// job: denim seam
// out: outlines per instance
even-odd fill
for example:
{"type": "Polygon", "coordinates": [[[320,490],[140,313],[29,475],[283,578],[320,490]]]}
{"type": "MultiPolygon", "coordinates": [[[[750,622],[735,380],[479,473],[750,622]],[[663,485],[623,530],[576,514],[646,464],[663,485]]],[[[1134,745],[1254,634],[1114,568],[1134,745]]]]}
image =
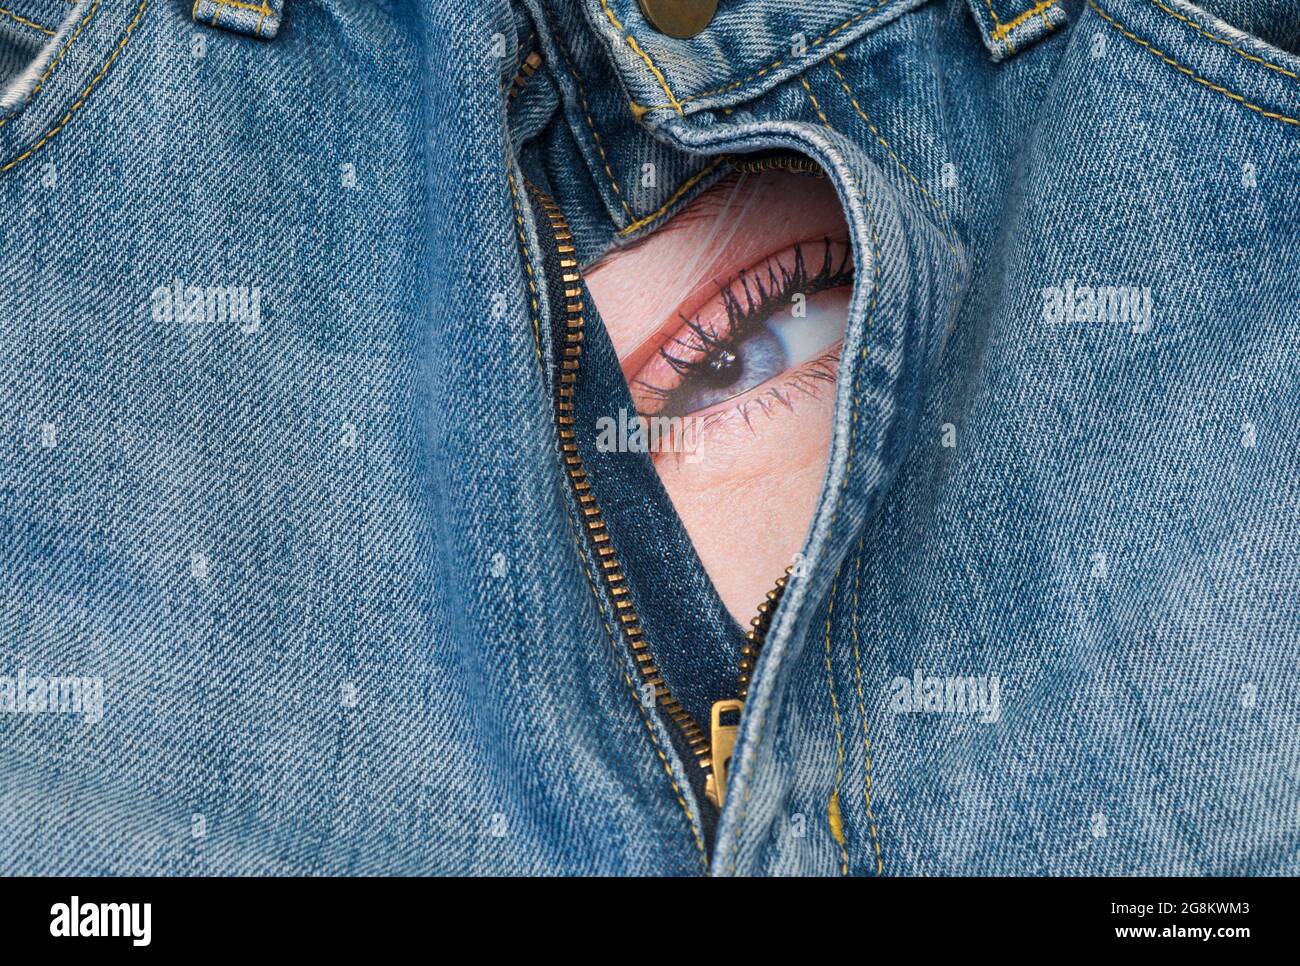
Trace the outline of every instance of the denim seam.
{"type": "Polygon", "coordinates": [[[48,36],[54,36],[58,31],[44,26],[28,19],[4,7],[0,7],[0,15],[6,16],[19,24],[38,31],[48,36]]]}
{"type": "MultiPolygon", "coordinates": [[[[900,169],[914,184],[931,205],[940,219],[942,233],[947,244],[958,265],[959,275],[964,274],[962,262],[953,237],[953,228],[947,215],[934,197],[901,159],[869,118],[832,57],[827,62],[841,85],[851,105],[872,134],[888,153],[890,157],[900,169]]],[[[959,289],[961,283],[960,277],[957,284],[959,289]]]]}
{"type": "MultiPolygon", "coordinates": [[[[684,104],[713,95],[732,91],[740,88],[780,67],[786,62],[787,58],[783,57],[742,79],[722,86],[690,95],[682,99],[680,103],[684,104]]],[[[882,0],[833,28],[823,35],[816,38],[807,45],[808,52],[820,45],[845,29],[857,23],[872,13],[888,5],[893,0],[882,0]]]]}
{"type": "MultiPolygon", "coordinates": [[[[629,219],[635,221],[637,217],[630,207],[613,173],[599,133],[595,125],[580,77],[573,67],[558,31],[552,30],[555,47],[560,54],[566,72],[573,80],[580,101],[583,117],[592,137],[611,187],[618,198],[620,204],[629,219]]],[[[543,9],[549,19],[550,12],[543,3],[543,9]]]]}
{"type": "Polygon", "coordinates": [[[0,120],[1,128],[32,102],[48,80],[73,44],[81,35],[86,26],[94,16],[100,5],[100,0],[93,0],[89,10],[73,32],[68,37],[42,73],[33,88],[26,96],[22,104],[0,120]]]}
{"type": "MultiPolygon", "coordinates": [[[[216,8],[213,12],[212,27],[218,26],[221,12],[223,7],[247,10],[260,15],[253,32],[258,36],[262,36],[262,26],[266,16],[275,14],[264,1],[258,5],[242,2],[238,0],[212,0],[216,8]]],[[[201,0],[195,0],[191,10],[191,18],[196,19],[197,10],[201,0]]]]}
{"type": "MultiPolygon", "coordinates": [[[[852,404],[849,439],[844,470],[836,496],[826,540],[830,544],[848,480],[857,438],[857,427],[862,369],[868,352],[870,336],[880,295],[881,273],[879,235],[871,202],[864,193],[862,197],[872,230],[873,252],[872,262],[873,278],[872,298],[864,322],[863,341],[859,352],[858,365],[853,377],[852,404]]],[[[752,784],[747,773],[745,786],[733,841],[729,873],[734,876],[737,869],[739,852],[742,842],[752,784]]],[[[756,762],[766,734],[769,712],[763,707],[764,713],[758,723],[754,741],[754,750],[750,757],[750,762],[756,762]]],[[[829,121],[805,81],[801,76],[805,92],[824,125],[834,133],[839,133],[829,121]]]]}
{"type": "Polygon", "coordinates": [[[624,40],[634,52],[638,54],[651,71],[659,84],[669,98],[669,106],[673,107],[679,115],[685,116],[681,103],[673,93],[663,72],[659,69],[652,59],[636,42],[611,11],[606,0],[600,0],[602,9],[610,23],[622,35],[624,40]]]}
{"type": "Polygon", "coordinates": [[[703,178],[713,171],[725,160],[725,156],[719,156],[705,167],[684,181],[669,198],[666,202],[653,212],[631,223],[617,232],[618,236],[625,236],[631,234],[655,221],[667,212],[687,192],[703,178]]]}
{"type": "Polygon", "coordinates": [[[883,859],[871,797],[871,748],[868,719],[862,682],[858,627],[860,578],[861,574],[862,554],[866,535],[865,528],[855,550],[855,567],[852,597],[852,613],[850,619],[850,627],[853,650],[855,682],[859,712],[862,720],[864,748],[864,789],[867,817],[875,855],[875,869],[878,877],[883,875],[883,859]]]}
{"type": "Polygon", "coordinates": [[[844,732],[836,692],[831,653],[831,636],[834,608],[843,564],[836,571],[832,583],[824,630],[825,667],[829,698],[832,707],[836,748],[836,770],[834,791],[827,807],[827,816],[832,836],[839,846],[841,857],[840,876],[848,876],[848,842],[844,826],[840,802],[844,771],[845,754],[844,749],[844,732]]]}
{"type": "Polygon", "coordinates": [[[0,166],[0,173],[6,172],[33,155],[65,128],[75,114],[86,102],[90,94],[103,78],[131,39],[149,5],[150,0],[142,0],[135,15],[118,44],[98,72],[91,80],[59,122],[51,128],[33,145],[21,154],[0,166]]]}
{"type": "Polygon", "coordinates": [[[531,252],[526,240],[522,215],[518,199],[516,182],[507,161],[507,177],[515,210],[516,230],[522,250],[530,296],[531,316],[535,350],[539,366],[546,375],[541,353],[539,296],[532,264],[531,252]]]}
{"type": "Polygon", "coordinates": [[[1234,44],[1230,40],[1210,31],[1191,19],[1173,10],[1158,0],[1150,0],[1155,6],[1170,16],[1185,23],[1198,33],[1215,43],[1225,46],[1246,60],[1258,63],[1267,68],[1282,74],[1300,82],[1300,75],[1262,57],[1247,52],[1234,44]]]}
{"type": "Polygon", "coordinates": [[[630,698],[640,714],[648,736],[658,757],[674,796],[687,821],[704,869],[708,871],[708,858],[706,849],[698,828],[698,824],[672,771],[671,766],[655,733],[653,727],[637,693],[635,685],[625,668],[621,666],[624,658],[616,639],[581,543],[577,526],[566,500],[566,516],[577,553],[582,564],[583,572],[598,608],[606,637],[610,644],[617,670],[625,685],[630,698]]]}
{"type": "Polygon", "coordinates": [[[995,11],[992,4],[992,0],[985,0],[986,7],[994,23],[994,29],[991,35],[994,42],[999,44],[1006,48],[1009,53],[1014,53],[1014,47],[1008,42],[1004,40],[1003,28],[995,11]]]}
{"type": "Polygon", "coordinates": [[[1088,0],[1088,4],[1099,16],[1124,37],[1198,83],[1263,116],[1288,124],[1300,126],[1300,119],[1268,110],[1247,100],[1240,94],[1228,88],[1213,83],[1172,58],[1137,35],[1127,30],[1120,22],[1113,18],[1092,0],[1088,0]]]}
{"type": "MultiPolygon", "coordinates": [[[[604,604],[597,589],[586,559],[568,500],[565,499],[565,514],[583,570],[599,611],[602,625],[613,650],[617,666],[633,703],[640,714],[656,754],[662,765],[675,797],[685,816],[706,871],[708,867],[707,852],[695,819],[672,772],[670,764],[654,732],[653,727],[637,694],[633,683],[621,663],[622,657],[606,615],[604,604]]],[[[507,158],[507,176],[516,223],[516,229],[530,288],[535,351],[540,371],[545,381],[545,366],[542,357],[540,337],[540,310],[532,264],[532,256],[524,232],[523,217],[517,188],[510,162],[507,158]]]]}
{"type": "Polygon", "coordinates": [[[232,8],[248,10],[248,11],[260,13],[263,17],[274,12],[265,2],[258,4],[253,4],[245,2],[241,0],[212,0],[218,8],[227,6],[232,8]]]}
{"type": "Polygon", "coordinates": [[[993,20],[995,27],[991,34],[992,40],[1002,44],[1011,55],[1016,52],[1013,43],[1007,39],[1012,31],[1036,15],[1043,15],[1046,26],[1050,29],[1051,23],[1046,18],[1046,12],[1057,4],[1060,0],[1041,0],[1015,15],[1012,19],[1005,23],[1001,22],[991,0],[985,0],[986,5],[993,20]]]}

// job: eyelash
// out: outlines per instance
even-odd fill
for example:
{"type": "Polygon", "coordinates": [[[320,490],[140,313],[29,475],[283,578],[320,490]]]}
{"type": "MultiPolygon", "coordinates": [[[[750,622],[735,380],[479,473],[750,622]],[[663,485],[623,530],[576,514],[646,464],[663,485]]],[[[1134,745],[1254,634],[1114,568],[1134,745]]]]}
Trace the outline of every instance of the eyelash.
{"type": "Polygon", "coordinates": [[[755,432],[751,418],[754,408],[758,408],[763,416],[771,418],[778,405],[792,411],[794,395],[800,394],[813,399],[818,398],[822,385],[834,383],[842,347],[838,345],[821,356],[791,370],[791,376],[780,384],[763,390],[751,399],[745,399],[722,411],[706,416],[701,427],[702,434],[738,416],[743,419],[751,433],[755,432]]]}
{"type": "MultiPolygon", "coordinates": [[[[816,274],[809,276],[802,243],[793,245],[793,267],[789,268],[775,256],[767,259],[765,279],[748,269],[740,271],[732,283],[718,285],[718,294],[727,315],[720,332],[710,324],[701,322],[699,313],[695,318],[680,317],[689,335],[684,342],[681,331],[667,340],[656,352],[680,378],[676,386],[667,388],[651,385],[638,378],[638,385],[662,402],[656,412],[648,415],[673,414],[675,396],[687,382],[701,373],[723,353],[731,350],[777,313],[792,304],[794,295],[802,293],[806,299],[825,291],[851,284],[853,277],[852,252],[846,245],[837,266],[832,241],[824,237],[820,266],[816,274]],[[693,358],[683,358],[668,351],[672,342],[680,346],[693,358]]],[[[838,349],[795,369],[800,378],[833,382],[834,361],[838,359],[838,349]]],[[[788,408],[791,403],[778,386],[761,393],[759,398],[770,395],[788,408]]],[[[734,409],[750,421],[745,410],[758,399],[736,405],[734,409]]],[[[807,386],[795,387],[809,393],[807,386]]],[[[792,379],[784,385],[791,386],[796,380],[792,379]]]]}

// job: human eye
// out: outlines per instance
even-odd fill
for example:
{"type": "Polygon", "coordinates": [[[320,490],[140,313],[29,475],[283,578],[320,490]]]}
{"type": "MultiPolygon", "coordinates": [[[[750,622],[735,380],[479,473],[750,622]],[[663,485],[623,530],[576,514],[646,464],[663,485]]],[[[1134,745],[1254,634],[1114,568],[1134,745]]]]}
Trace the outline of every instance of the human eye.
{"type": "Polygon", "coordinates": [[[820,491],[830,442],[837,374],[853,287],[854,257],[842,209],[828,181],[781,171],[722,182],[637,246],[613,253],[587,270],[585,281],[618,356],[637,413],[652,423],[681,423],[684,448],[650,449],[654,466],[718,594],[742,626],[800,549],[820,491]]]}
{"type": "Polygon", "coordinates": [[[797,243],[740,271],[718,287],[712,298],[689,315],[679,311],[650,360],[629,381],[638,412],[646,416],[697,416],[713,424],[739,417],[754,432],[753,415],[790,411],[801,396],[812,395],[834,378],[853,279],[852,252],[846,243],[827,238],[797,243]]]}

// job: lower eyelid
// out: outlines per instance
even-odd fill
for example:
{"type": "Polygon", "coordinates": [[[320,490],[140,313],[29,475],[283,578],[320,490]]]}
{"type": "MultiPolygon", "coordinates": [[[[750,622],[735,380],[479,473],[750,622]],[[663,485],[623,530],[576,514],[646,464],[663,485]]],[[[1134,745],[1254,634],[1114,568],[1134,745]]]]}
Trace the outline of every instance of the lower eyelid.
{"type": "Polygon", "coordinates": [[[795,412],[800,399],[819,398],[824,390],[833,386],[837,377],[842,344],[841,339],[820,356],[787,370],[779,376],[751,390],[739,399],[728,400],[712,412],[695,413],[683,418],[694,418],[702,420],[701,439],[707,434],[737,424],[754,432],[755,419],[762,417],[774,418],[795,412]]]}

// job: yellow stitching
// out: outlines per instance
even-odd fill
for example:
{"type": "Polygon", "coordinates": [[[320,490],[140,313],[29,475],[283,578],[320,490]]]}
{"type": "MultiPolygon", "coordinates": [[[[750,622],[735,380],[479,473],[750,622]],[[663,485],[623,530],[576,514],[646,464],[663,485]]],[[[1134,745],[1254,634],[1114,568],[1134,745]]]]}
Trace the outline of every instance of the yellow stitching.
{"type": "Polygon", "coordinates": [[[992,5],[992,0],[985,0],[986,5],[997,29],[1002,28],[997,14],[992,5]]]}
{"type": "Polygon", "coordinates": [[[1295,73],[1256,55],[1251,54],[1232,44],[1229,40],[1207,30],[1191,19],[1171,9],[1157,0],[1150,0],[1154,5],[1171,16],[1186,23],[1203,36],[1214,42],[1225,46],[1247,60],[1258,63],[1267,68],[1278,72],[1293,79],[1300,80],[1300,76],[1295,73]]]}
{"type": "Polygon", "coordinates": [[[827,62],[838,79],[855,111],[867,125],[871,132],[899,167],[903,171],[926,198],[939,216],[945,227],[943,233],[946,242],[959,266],[961,262],[957,249],[950,235],[952,227],[944,211],[926,188],[895,152],[868,117],[833,59],[827,62]]]}
{"type": "MultiPolygon", "coordinates": [[[[841,849],[841,875],[848,875],[848,858],[847,841],[841,823],[837,834],[835,818],[839,810],[839,798],[843,775],[844,752],[843,747],[843,731],[834,689],[834,681],[831,660],[830,637],[834,603],[836,596],[841,566],[833,579],[825,627],[825,662],[835,727],[837,757],[835,790],[828,810],[832,833],[841,849]]],[[[800,76],[800,81],[819,118],[827,128],[838,133],[822,110],[805,78],[800,76]]],[[[831,533],[833,531],[834,519],[838,514],[838,495],[836,509],[832,521],[831,533]]]]}
{"type": "MultiPolygon", "coordinates": [[[[743,86],[751,81],[759,78],[780,67],[785,61],[784,57],[746,77],[723,86],[687,96],[680,101],[683,104],[715,94],[727,92],[743,86]]],[[[846,28],[852,26],[880,8],[887,5],[893,0],[883,0],[833,28],[807,45],[807,52],[827,41],[846,28]]]]}
{"type": "Polygon", "coordinates": [[[694,175],[686,180],[661,207],[654,212],[641,218],[618,231],[618,235],[625,236],[634,232],[658,219],[662,215],[699,181],[717,167],[725,159],[720,156],[694,175]]]}
{"type": "MultiPolygon", "coordinates": [[[[1050,22],[1046,17],[1046,11],[1055,6],[1058,0],[1042,0],[1031,8],[1022,12],[1005,24],[998,23],[996,28],[992,35],[995,40],[1003,40],[1011,31],[1036,15],[1043,14],[1044,22],[1050,26],[1050,22]]],[[[995,13],[994,18],[996,24],[997,18],[995,13]]],[[[992,12],[991,0],[989,0],[990,6],[992,12]]]]}
{"type": "MultiPolygon", "coordinates": [[[[554,37],[556,47],[560,53],[568,74],[572,77],[581,102],[584,118],[592,136],[611,186],[629,219],[634,221],[636,216],[628,204],[613,173],[600,136],[592,119],[588,102],[585,96],[585,92],[578,74],[573,68],[560,38],[557,33],[554,37]]],[[[551,17],[549,9],[545,8],[548,19],[551,17]]]]}
{"type": "Polygon", "coordinates": [[[583,105],[585,119],[591,131],[594,142],[601,157],[604,170],[610,182],[611,187],[618,197],[620,203],[629,219],[636,219],[635,214],[627,203],[612,171],[600,137],[590,116],[585,96],[581,90],[581,86],[576,80],[575,74],[575,80],[583,105]]]}
{"type": "Polygon", "coordinates": [[[618,20],[609,8],[606,0],[601,0],[601,5],[609,21],[621,35],[634,52],[638,54],[655,76],[659,84],[669,98],[670,105],[676,110],[679,115],[684,115],[681,104],[672,92],[666,78],[653,61],[639,46],[631,35],[618,20]]]}
{"type": "Polygon", "coordinates": [[[997,14],[993,7],[991,0],[985,0],[990,15],[994,22],[995,28],[991,36],[993,42],[1001,45],[1006,48],[1009,54],[1015,54],[1014,46],[1008,41],[1000,40],[998,33],[1001,28],[1001,24],[997,14]]]}
{"type": "MultiPolygon", "coordinates": [[[[219,14],[221,8],[226,6],[258,13],[263,17],[270,15],[274,15],[275,11],[270,8],[265,2],[260,5],[249,4],[240,0],[213,0],[217,8],[216,14],[219,14]]],[[[214,24],[216,22],[214,14],[214,24]]]]}
{"type": "MultiPolygon", "coordinates": [[[[655,751],[661,762],[678,803],[686,817],[702,861],[707,872],[707,852],[695,819],[671,770],[671,766],[658,741],[648,716],[630,677],[622,666],[622,653],[619,649],[581,545],[571,512],[566,501],[566,515],[579,559],[601,615],[601,621],[631,698],[642,718],[655,751]]],[[[507,174],[515,215],[517,233],[523,254],[530,292],[535,350],[539,367],[544,372],[541,350],[540,331],[540,312],[530,249],[527,242],[517,188],[510,162],[507,158],[507,174]]]]}
{"type": "Polygon", "coordinates": [[[833,714],[837,754],[835,790],[828,806],[828,818],[833,836],[839,845],[841,854],[841,876],[848,876],[848,847],[839,805],[845,758],[842,722],[837,701],[831,655],[831,636],[833,612],[842,563],[833,580],[824,631],[825,645],[825,662],[828,688],[833,714]]]}
{"type": "MultiPolygon", "coordinates": [[[[268,16],[276,16],[276,12],[268,6],[265,0],[258,6],[237,0],[210,0],[214,5],[211,23],[212,27],[219,26],[219,21],[222,10],[225,6],[254,12],[259,14],[259,18],[255,26],[255,32],[260,38],[264,19],[268,16]]],[[[195,0],[191,13],[192,19],[197,19],[197,9],[202,0],[195,0]]]]}
{"type": "MultiPolygon", "coordinates": [[[[873,293],[864,324],[863,340],[853,381],[850,431],[845,467],[828,530],[827,543],[831,541],[852,463],[856,443],[859,406],[861,369],[868,355],[868,339],[871,333],[880,294],[881,272],[881,255],[878,229],[870,202],[864,195],[863,199],[872,232],[873,293]]],[[[729,873],[735,875],[752,784],[747,779],[737,820],[729,873]]],[[[755,760],[766,732],[767,717],[765,713],[758,723],[751,760],[755,760]]],[[[836,131],[817,105],[805,84],[805,90],[822,120],[829,130],[836,131]]]]}
{"type": "Polygon", "coordinates": [[[1141,38],[1130,32],[1121,24],[1110,16],[1092,0],[1088,0],[1088,4],[1109,24],[1123,36],[1195,81],[1262,115],[1288,124],[1300,126],[1300,119],[1269,111],[1248,101],[1241,95],[1227,88],[1212,83],[1170,57],[1141,38]]]}
{"type": "Polygon", "coordinates": [[[680,115],[684,115],[681,104],[672,92],[664,75],[645,52],[641,49],[633,37],[629,33],[625,38],[630,47],[648,64],[655,75],[660,85],[669,96],[671,105],[680,115]]]}
{"type": "Polygon", "coordinates": [[[103,78],[126,46],[141,20],[150,0],[141,0],[139,8],[118,45],[106,61],[98,73],[89,83],[59,122],[42,136],[34,145],[22,154],[0,167],[0,173],[6,172],[34,154],[59,133],[69,122],[72,117],[84,104],[89,95],[103,78]]]}
{"type": "Polygon", "coordinates": [[[837,129],[832,126],[825,113],[823,112],[808,83],[804,76],[800,76],[799,80],[804,89],[818,116],[825,126],[836,134],[840,133],[837,129]]]}
{"type": "MultiPolygon", "coordinates": [[[[87,23],[93,18],[100,4],[100,0],[94,0],[85,17],[80,23],[72,34],[67,38],[55,57],[51,60],[33,88],[27,95],[22,107],[29,105],[42,88],[73,43],[81,34],[87,23]]],[[[22,108],[14,108],[11,113],[0,120],[0,128],[14,117],[22,108]]]]}
{"type": "Polygon", "coordinates": [[[868,721],[863,690],[857,624],[857,616],[859,612],[859,590],[861,566],[861,556],[866,534],[864,530],[855,551],[856,563],[853,588],[853,615],[850,622],[852,639],[857,700],[863,726],[865,765],[864,785],[867,816],[875,853],[877,876],[883,875],[883,861],[871,799],[871,748],[868,721]]]}
{"type": "MultiPolygon", "coordinates": [[[[660,759],[677,800],[686,816],[698,849],[707,870],[707,852],[696,826],[695,820],[677,782],[672,774],[670,765],[655,735],[651,724],[630,677],[623,669],[621,673],[633,701],[641,715],[657,755],[660,759]]],[[[523,228],[523,222],[515,183],[508,163],[507,173],[516,216],[517,232],[525,253],[525,264],[529,277],[529,284],[532,296],[534,339],[539,367],[545,368],[541,356],[539,313],[536,288],[531,265],[531,258],[523,228]]],[[[566,514],[579,558],[601,615],[603,627],[621,668],[621,653],[605,614],[605,610],[581,547],[571,514],[566,508],[566,514]]]]}
{"type": "Polygon", "coordinates": [[[20,24],[37,30],[49,36],[53,36],[56,31],[27,19],[16,13],[5,8],[0,7],[0,14],[7,16],[20,24]]]}

